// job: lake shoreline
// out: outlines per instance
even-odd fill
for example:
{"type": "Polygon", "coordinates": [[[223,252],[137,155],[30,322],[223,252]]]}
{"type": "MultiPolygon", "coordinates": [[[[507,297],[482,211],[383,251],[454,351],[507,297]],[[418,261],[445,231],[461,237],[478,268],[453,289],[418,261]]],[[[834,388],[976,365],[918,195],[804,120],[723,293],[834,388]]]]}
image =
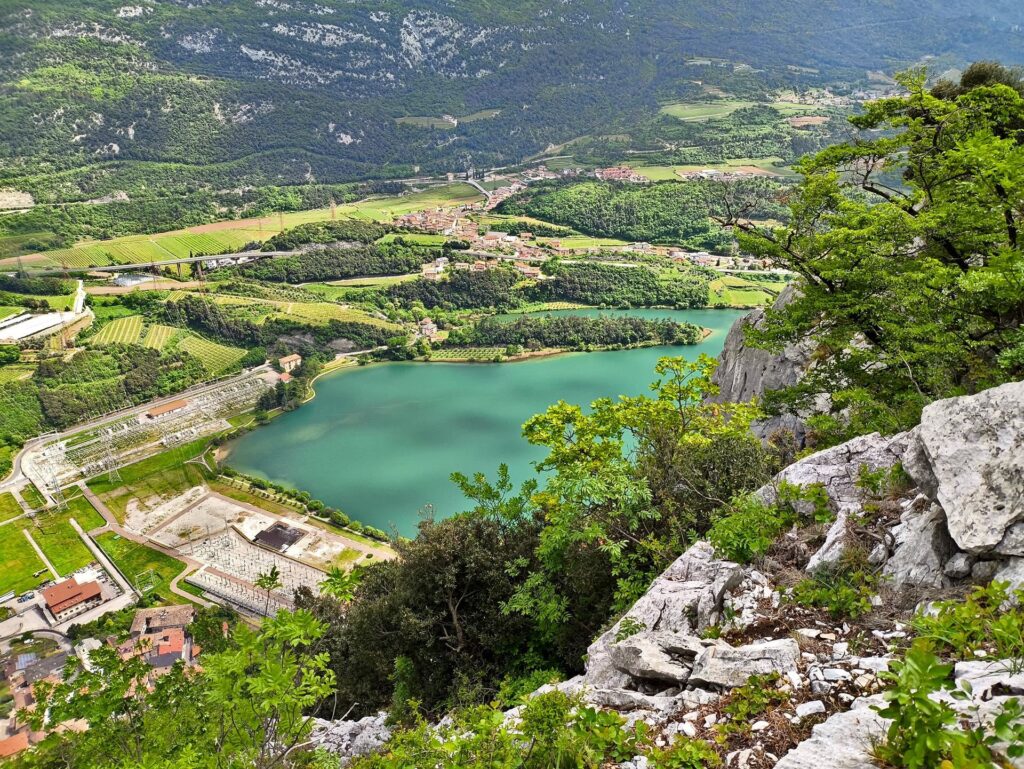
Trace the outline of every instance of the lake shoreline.
{"type": "MultiPolygon", "coordinates": [[[[311,384],[311,397],[301,408],[273,417],[269,422],[227,443],[224,463],[242,473],[303,490],[364,523],[387,531],[393,526],[405,536],[412,536],[424,510],[441,519],[464,509],[466,503],[459,490],[448,479],[453,471],[491,474],[500,463],[508,464],[517,483],[534,476],[533,463],[543,458],[541,450],[521,438],[522,423],[560,400],[586,406],[598,399],[647,394],[659,358],[676,355],[691,360],[718,353],[733,322],[744,313],[730,310],[666,311],[645,309],[620,312],[647,317],[667,317],[695,324],[704,331],[697,344],[643,346],[610,350],[540,350],[513,361],[525,365],[502,367],[495,365],[425,366],[423,361],[381,361],[391,365],[343,365],[320,373],[311,384]],[[357,368],[364,372],[359,376],[340,376],[357,368]]],[[[601,311],[571,310],[571,314],[601,311]]]]}

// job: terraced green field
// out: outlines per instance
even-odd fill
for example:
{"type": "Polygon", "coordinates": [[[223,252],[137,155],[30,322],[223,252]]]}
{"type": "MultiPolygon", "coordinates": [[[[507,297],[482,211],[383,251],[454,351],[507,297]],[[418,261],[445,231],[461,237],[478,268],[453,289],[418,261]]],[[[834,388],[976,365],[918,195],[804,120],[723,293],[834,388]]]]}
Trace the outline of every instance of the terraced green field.
{"type": "Polygon", "coordinates": [[[177,348],[198,358],[209,373],[215,376],[228,370],[237,364],[245,355],[245,350],[238,348],[222,345],[193,335],[189,335],[180,341],[177,348]]]}
{"type": "Polygon", "coordinates": [[[149,327],[142,342],[143,346],[153,349],[162,350],[180,329],[170,326],[155,324],[149,327]]]}
{"type": "Polygon", "coordinates": [[[35,369],[35,365],[31,364],[13,364],[0,367],[0,384],[3,384],[28,378],[35,369]]]}
{"type": "Polygon", "coordinates": [[[104,326],[92,339],[92,343],[97,345],[114,344],[132,344],[137,343],[142,332],[143,326],[143,317],[138,315],[134,315],[113,320],[104,326]]]}

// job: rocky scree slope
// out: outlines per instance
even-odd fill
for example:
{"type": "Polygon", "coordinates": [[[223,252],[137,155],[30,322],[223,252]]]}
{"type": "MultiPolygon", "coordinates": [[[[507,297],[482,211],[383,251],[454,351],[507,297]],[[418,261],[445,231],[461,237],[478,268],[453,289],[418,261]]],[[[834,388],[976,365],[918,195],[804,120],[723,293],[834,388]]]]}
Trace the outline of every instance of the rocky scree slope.
{"type": "MultiPolygon", "coordinates": [[[[623,713],[628,723],[647,722],[662,745],[682,736],[713,740],[731,696],[753,676],[780,691],[779,704],[742,729],[744,740],[726,755],[727,767],[795,769],[871,769],[871,747],[883,736],[887,723],[871,706],[881,704],[879,677],[911,635],[907,620],[930,599],[962,593],[972,585],[1001,580],[1024,589],[1024,381],[965,397],[937,402],[925,409],[920,426],[897,436],[868,435],[812,455],[789,466],[756,494],[768,504],[775,500],[783,483],[825,489],[834,520],[816,539],[798,528],[784,535],[755,569],[719,558],[710,544],[698,541],[657,578],[640,600],[590,646],[585,674],[556,685],[562,691],[580,693],[587,703],[623,713]],[[795,577],[825,570],[858,548],[883,579],[871,600],[875,611],[846,623],[790,601],[787,586],[795,577]],[[897,473],[900,467],[910,479],[880,506],[862,481],[865,473],[897,473]]],[[[968,723],[988,724],[1000,705],[1013,696],[1024,695],[1024,676],[1003,660],[969,659],[956,663],[955,678],[972,683],[973,700],[953,703],[968,723]]],[[[356,722],[317,722],[315,742],[346,757],[378,748],[389,737],[383,714],[356,722]]],[[[646,758],[621,764],[622,769],[643,769],[646,758]]],[[[1024,760],[1014,758],[1009,765],[1024,767],[1024,760]]]]}

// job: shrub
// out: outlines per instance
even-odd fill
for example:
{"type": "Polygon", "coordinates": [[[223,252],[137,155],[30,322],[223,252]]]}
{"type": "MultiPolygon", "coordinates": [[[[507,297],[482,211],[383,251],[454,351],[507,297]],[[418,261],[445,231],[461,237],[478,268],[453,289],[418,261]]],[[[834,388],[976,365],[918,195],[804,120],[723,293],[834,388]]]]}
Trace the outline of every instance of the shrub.
{"type": "Polygon", "coordinates": [[[874,708],[882,717],[892,720],[883,741],[874,747],[875,758],[886,765],[903,769],[990,769],[994,766],[1006,766],[1000,755],[1013,759],[1024,756],[1024,713],[1018,700],[1009,700],[996,712],[989,734],[982,728],[967,730],[960,728],[960,717],[947,702],[929,695],[948,689],[953,700],[971,700],[971,688],[965,683],[955,690],[950,677],[954,666],[942,663],[921,638],[917,640],[902,661],[893,662],[891,671],[880,676],[893,685],[883,695],[887,706],[874,708]]]}
{"type": "Polygon", "coordinates": [[[994,582],[987,586],[975,588],[964,602],[950,601],[936,603],[929,613],[916,616],[911,623],[918,636],[928,638],[941,651],[969,658],[979,649],[992,650],[998,657],[1014,660],[1024,660],[1024,596],[1024,590],[1010,592],[1008,583],[994,582]]]}
{"type": "Polygon", "coordinates": [[[736,498],[718,513],[708,533],[708,539],[714,546],[718,554],[733,561],[747,563],[764,554],[784,531],[795,523],[797,519],[792,513],[779,508],[766,506],[752,494],[736,498]]]}
{"type": "Polygon", "coordinates": [[[674,744],[667,748],[657,749],[650,754],[648,766],[652,769],[710,769],[721,766],[722,760],[714,748],[706,742],[700,740],[679,738],[674,744]]]}
{"type": "Polygon", "coordinates": [[[728,742],[733,737],[749,735],[751,723],[760,715],[788,700],[788,695],[776,687],[782,676],[774,672],[769,674],[751,676],[744,685],[733,690],[722,710],[730,719],[716,724],[716,739],[723,744],[728,742]]]}
{"type": "Polygon", "coordinates": [[[866,572],[841,565],[834,568],[822,570],[794,586],[791,596],[792,601],[801,606],[826,609],[833,618],[838,619],[859,617],[871,611],[872,607],[871,599],[877,578],[866,572]]]}

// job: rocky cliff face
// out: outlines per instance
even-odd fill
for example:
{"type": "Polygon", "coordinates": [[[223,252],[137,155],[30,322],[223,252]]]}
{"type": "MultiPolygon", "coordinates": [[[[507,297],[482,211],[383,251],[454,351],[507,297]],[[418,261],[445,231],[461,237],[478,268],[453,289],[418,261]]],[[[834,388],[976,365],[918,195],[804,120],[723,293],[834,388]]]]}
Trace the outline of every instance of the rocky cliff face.
{"type": "MultiPolygon", "coordinates": [[[[748,327],[761,328],[765,321],[765,309],[758,308],[734,323],[727,336],[713,380],[720,390],[718,394],[709,399],[714,402],[745,402],[761,397],[767,392],[792,386],[798,382],[811,363],[811,347],[807,344],[789,346],[779,353],[748,346],[745,339],[745,332],[748,327]]],[[[803,444],[805,428],[802,420],[795,415],[781,415],[754,424],[753,430],[760,437],[765,438],[779,431],[791,431],[799,444],[803,444]]],[[[792,283],[782,291],[774,304],[774,308],[784,307],[796,295],[792,283]]]]}
{"type": "MultiPolygon", "coordinates": [[[[663,745],[681,735],[713,740],[726,698],[753,675],[775,674],[782,703],[751,726],[749,744],[728,754],[726,766],[748,769],[872,769],[871,746],[884,732],[887,723],[871,706],[881,703],[879,673],[889,668],[895,642],[908,638],[907,620],[920,602],[996,578],[1024,589],[1024,386],[1023,381],[928,406],[918,427],[896,436],[867,435],[799,460],[757,492],[766,503],[774,502],[781,481],[804,486],[819,485],[826,492],[835,520],[810,550],[800,531],[788,533],[757,569],[721,559],[707,542],[696,543],[655,580],[645,595],[589,647],[585,674],[557,685],[560,690],[580,693],[588,703],[623,713],[629,722],[645,721],[663,745]],[[867,621],[838,622],[786,599],[794,568],[810,574],[828,566],[855,548],[870,552],[869,563],[886,577],[872,603],[879,608],[867,621]],[[863,474],[902,476],[900,468],[910,477],[880,505],[863,474]]],[[[972,683],[973,699],[955,704],[966,722],[986,726],[997,706],[1011,696],[1024,694],[1024,677],[1003,661],[965,660],[956,666],[956,678],[972,683]]],[[[378,744],[383,738],[379,719],[322,726],[321,744],[345,754],[345,746],[378,744]]],[[[621,769],[644,769],[646,758],[623,763],[621,769]]],[[[1007,766],[1024,767],[1024,759],[1007,760],[1007,766]]]]}

